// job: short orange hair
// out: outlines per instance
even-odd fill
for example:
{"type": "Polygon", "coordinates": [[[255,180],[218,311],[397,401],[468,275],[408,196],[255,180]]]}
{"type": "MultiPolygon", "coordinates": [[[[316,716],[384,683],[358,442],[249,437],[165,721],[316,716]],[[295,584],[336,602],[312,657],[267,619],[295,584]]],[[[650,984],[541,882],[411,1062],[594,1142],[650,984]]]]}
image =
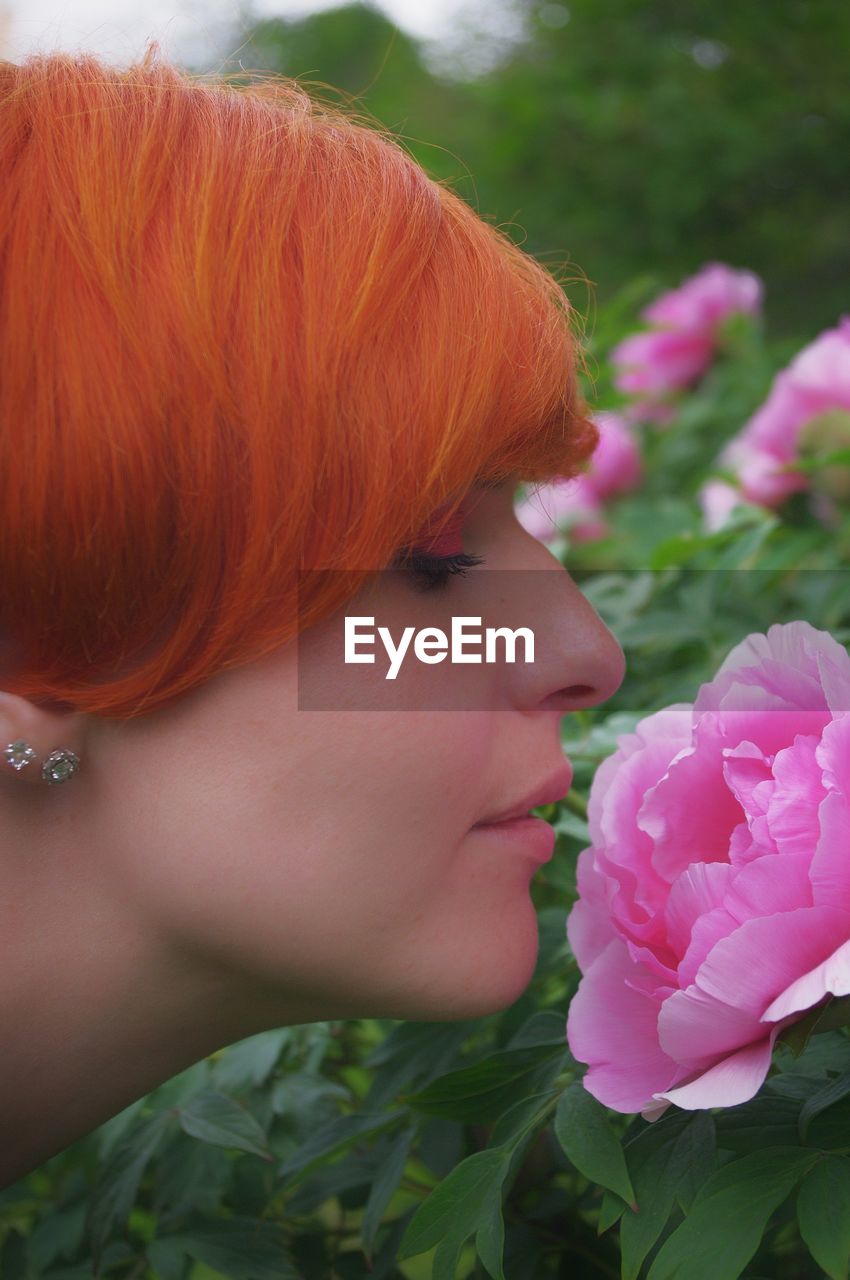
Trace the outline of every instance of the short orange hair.
{"type": "Polygon", "coordinates": [[[139,63],[118,72],[90,54],[31,55],[21,65],[0,61],[0,621],[8,692],[102,716],[126,718],[156,709],[224,670],[266,655],[336,609],[448,502],[447,516],[475,480],[546,480],[578,471],[598,438],[576,383],[581,349],[569,301],[554,276],[416,163],[386,129],[319,100],[282,75],[248,84],[208,83],[164,61],[154,41],[139,63]],[[352,570],[316,577],[316,593],[296,606],[297,568],[352,570]]]}

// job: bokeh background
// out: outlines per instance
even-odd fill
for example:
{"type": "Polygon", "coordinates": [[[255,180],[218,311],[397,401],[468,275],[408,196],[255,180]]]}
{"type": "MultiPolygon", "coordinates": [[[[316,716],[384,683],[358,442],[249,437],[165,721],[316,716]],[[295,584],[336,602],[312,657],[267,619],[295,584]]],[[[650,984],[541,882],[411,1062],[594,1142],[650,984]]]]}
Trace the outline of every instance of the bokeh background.
{"type": "Polygon", "coordinates": [[[733,0],[544,0],[399,0],[331,6],[306,0],[147,0],[0,0],[0,54],[16,60],[31,50],[84,48],[104,54],[118,66],[140,56],[148,37],[156,37],[170,55],[195,71],[271,69],[335,89],[394,130],[431,174],[450,178],[473,207],[548,264],[565,267],[573,303],[588,316],[588,326],[628,281],[649,276],[660,290],[712,259],[753,270],[768,282],[764,319],[775,338],[804,335],[833,323],[845,306],[850,259],[847,213],[850,195],[850,97],[846,90],[846,52],[850,44],[850,8],[825,0],[773,0],[770,6],[736,4],[733,0]]]}

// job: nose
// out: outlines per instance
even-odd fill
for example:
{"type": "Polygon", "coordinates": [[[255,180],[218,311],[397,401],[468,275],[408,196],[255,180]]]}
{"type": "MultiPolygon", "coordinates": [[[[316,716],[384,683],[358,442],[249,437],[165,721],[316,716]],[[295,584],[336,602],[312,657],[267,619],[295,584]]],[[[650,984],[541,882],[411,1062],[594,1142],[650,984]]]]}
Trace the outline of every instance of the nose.
{"type": "Polygon", "coordinates": [[[514,571],[521,575],[520,594],[526,603],[522,612],[534,634],[534,662],[518,662],[508,668],[508,701],[517,709],[556,711],[563,714],[599,704],[611,697],[621,685],[625,674],[625,657],[620,644],[567,572],[554,557],[550,557],[552,568],[514,571]]]}

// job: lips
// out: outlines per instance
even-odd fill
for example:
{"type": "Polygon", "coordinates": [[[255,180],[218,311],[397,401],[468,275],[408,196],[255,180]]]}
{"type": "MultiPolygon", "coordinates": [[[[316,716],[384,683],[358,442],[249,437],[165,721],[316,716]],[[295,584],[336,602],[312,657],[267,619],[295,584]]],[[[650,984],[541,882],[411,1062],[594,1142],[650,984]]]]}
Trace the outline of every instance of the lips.
{"type": "Polygon", "coordinates": [[[556,772],[517,802],[497,814],[482,819],[476,826],[492,825],[527,816],[530,809],[560,801],[568,792],[572,782],[572,769],[566,761],[556,772]]]}

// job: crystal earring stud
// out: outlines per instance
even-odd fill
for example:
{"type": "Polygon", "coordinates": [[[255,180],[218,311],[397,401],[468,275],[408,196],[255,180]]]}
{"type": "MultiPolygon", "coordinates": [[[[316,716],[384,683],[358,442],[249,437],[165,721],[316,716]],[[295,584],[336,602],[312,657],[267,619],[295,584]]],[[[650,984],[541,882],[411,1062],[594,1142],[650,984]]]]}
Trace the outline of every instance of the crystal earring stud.
{"type": "Polygon", "coordinates": [[[7,744],[4,754],[8,764],[18,772],[36,759],[36,752],[26,741],[19,739],[7,744]]]}
{"type": "Polygon", "coordinates": [[[47,783],[56,784],[65,782],[78,770],[80,763],[79,757],[72,751],[67,749],[59,749],[50,753],[45,759],[42,765],[41,776],[47,783]]]}

